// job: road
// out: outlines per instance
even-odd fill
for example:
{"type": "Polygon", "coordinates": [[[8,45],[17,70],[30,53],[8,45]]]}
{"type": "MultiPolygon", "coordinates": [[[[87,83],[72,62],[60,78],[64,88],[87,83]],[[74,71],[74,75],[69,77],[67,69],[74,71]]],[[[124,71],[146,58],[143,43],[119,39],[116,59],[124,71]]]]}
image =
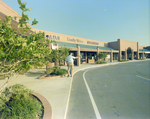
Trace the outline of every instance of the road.
{"type": "Polygon", "coordinates": [[[102,67],[84,70],[81,71],[76,73],[73,78],[72,86],[69,103],[67,114],[67,119],[149,119],[150,117],[150,60],[147,61],[133,62],[128,63],[124,63],[102,67]]]}

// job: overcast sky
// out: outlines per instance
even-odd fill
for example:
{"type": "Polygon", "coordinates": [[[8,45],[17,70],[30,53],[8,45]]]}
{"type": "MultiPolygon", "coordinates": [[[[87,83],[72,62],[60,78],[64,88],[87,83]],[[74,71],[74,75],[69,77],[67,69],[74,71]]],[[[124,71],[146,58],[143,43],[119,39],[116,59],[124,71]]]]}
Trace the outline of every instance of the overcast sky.
{"type": "MultiPolygon", "coordinates": [[[[31,12],[26,12],[32,20],[36,18],[39,22],[34,28],[45,30],[62,34],[64,34],[84,38],[95,40],[108,42],[115,41],[119,38],[122,39],[139,42],[139,46],[146,46],[150,45],[149,36],[150,31],[149,16],[149,8],[150,0],[22,0],[22,2],[27,2],[27,8],[31,8],[31,12]]],[[[4,2],[16,11],[21,15],[21,11],[18,4],[17,0],[1,0],[4,2]]]]}

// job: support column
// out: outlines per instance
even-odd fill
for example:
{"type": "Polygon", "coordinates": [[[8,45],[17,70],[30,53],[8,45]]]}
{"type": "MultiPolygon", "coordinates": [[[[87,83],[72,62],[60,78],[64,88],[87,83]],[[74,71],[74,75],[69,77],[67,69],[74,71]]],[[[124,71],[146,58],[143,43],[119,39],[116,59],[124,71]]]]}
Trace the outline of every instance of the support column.
{"type": "MultiPolygon", "coordinates": [[[[58,58],[55,62],[55,66],[59,66],[59,61],[58,58]]],[[[56,44],[56,46],[55,51],[57,49],[58,51],[58,44],[56,44]]],[[[56,55],[57,55],[57,58],[58,56],[59,50],[56,55]]]]}
{"type": "Polygon", "coordinates": [[[111,48],[110,58],[110,62],[113,62],[113,52],[111,48]]]}
{"type": "Polygon", "coordinates": [[[121,61],[122,60],[122,56],[121,45],[121,39],[118,39],[118,51],[119,49],[118,57],[118,61],[121,61]]]}
{"type": "Polygon", "coordinates": [[[122,51],[119,50],[118,59],[118,61],[121,61],[122,59],[122,51]]]}
{"type": "Polygon", "coordinates": [[[134,52],[132,48],[131,50],[131,60],[135,59],[134,58],[134,52]]]}
{"type": "Polygon", "coordinates": [[[124,57],[126,61],[127,59],[127,49],[125,49],[125,52],[124,57]]]}
{"type": "Polygon", "coordinates": [[[99,57],[98,56],[99,52],[99,48],[97,48],[97,61],[99,61],[99,57]]]}
{"type": "Polygon", "coordinates": [[[144,59],[145,55],[144,56],[144,51],[142,51],[142,59],[144,59]]]}
{"type": "Polygon", "coordinates": [[[87,64],[87,52],[85,52],[85,61],[87,64]]]}
{"type": "Polygon", "coordinates": [[[77,46],[77,58],[78,56],[77,61],[77,66],[80,66],[80,46],[77,46]]]}
{"type": "Polygon", "coordinates": [[[138,61],[139,57],[139,43],[137,41],[137,51],[136,58],[138,61]]]}

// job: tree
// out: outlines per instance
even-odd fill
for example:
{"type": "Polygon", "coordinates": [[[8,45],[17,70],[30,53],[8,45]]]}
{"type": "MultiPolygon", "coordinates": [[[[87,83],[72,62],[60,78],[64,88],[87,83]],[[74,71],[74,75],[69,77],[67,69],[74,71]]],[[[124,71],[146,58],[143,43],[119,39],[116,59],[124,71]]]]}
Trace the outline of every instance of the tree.
{"type": "MultiPolygon", "coordinates": [[[[20,30],[15,29],[11,27],[11,23],[13,18],[9,16],[6,16],[6,20],[3,20],[3,23],[0,19],[0,75],[7,74],[13,71],[17,73],[22,73],[27,71],[34,66],[34,67],[39,66],[43,66],[43,65],[48,63],[45,57],[47,57],[51,52],[51,51],[47,46],[48,42],[49,43],[48,39],[45,39],[45,34],[40,32],[39,33],[33,32],[30,31],[30,26],[28,25],[28,21],[31,19],[25,13],[26,11],[30,11],[32,9],[30,8],[28,9],[25,7],[26,3],[21,3],[21,0],[18,0],[18,2],[22,11],[22,16],[19,20],[18,29],[20,30]],[[29,31],[31,32],[28,34],[27,34],[29,31]]],[[[33,20],[32,25],[36,25],[38,22],[35,18],[34,21],[33,20]]]]}
{"type": "Polygon", "coordinates": [[[105,58],[107,57],[107,53],[105,53],[99,52],[98,56],[100,59],[105,58]]]}
{"type": "Polygon", "coordinates": [[[91,52],[88,56],[89,59],[92,59],[92,55],[91,52]]]}
{"type": "Polygon", "coordinates": [[[54,49],[54,51],[53,49],[50,55],[50,56],[49,60],[50,59],[52,60],[50,61],[55,63],[55,66],[59,66],[60,54],[58,49],[54,49]]]}
{"type": "MultiPolygon", "coordinates": [[[[67,56],[69,53],[70,49],[69,49],[65,47],[62,47],[58,49],[53,49],[51,53],[51,55],[50,53],[48,57],[47,57],[50,63],[51,61],[51,63],[54,62],[55,64],[55,66],[59,66],[59,62],[63,62],[61,61],[63,60],[65,64],[65,60],[67,56]]],[[[47,67],[50,68],[52,67],[47,67]]]]}
{"type": "Polygon", "coordinates": [[[65,47],[61,47],[60,50],[60,56],[61,54],[60,61],[64,60],[63,61],[65,66],[65,61],[67,56],[69,53],[70,49],[65,47]]]}

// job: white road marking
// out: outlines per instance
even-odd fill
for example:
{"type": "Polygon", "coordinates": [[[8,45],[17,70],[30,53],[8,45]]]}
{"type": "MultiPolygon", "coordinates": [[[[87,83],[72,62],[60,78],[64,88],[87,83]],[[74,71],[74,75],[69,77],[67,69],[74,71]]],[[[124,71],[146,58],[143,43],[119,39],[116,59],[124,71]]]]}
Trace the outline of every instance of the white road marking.
{"type": "MultiPolygon", "coordinates": [[[[68,110],[69,103],[71,92],[72,87],[73,77],[72,77],[70,85],[70,90],[69,91],[67,103],[65,112],[64,117],[64,119],[66,119],[68,110]]],[[[114,65],[123,63],[124,62],[117,62],[115,63],[107,64],[103,65],[99,65],[91,67],[86,67],[78,70],[73,73],[73,75],[79,71],[91,68],[102,67],[103,66],[114,65]]],[[[137,62],[142,61],[140,60],[136,60],[138,61],[132,60],[134,61],[125,62],[124,63],[137,62]]],[[[145,60],[143,60],[143,61],[147,61],[145,60]]],[[[146,59],[148,60],[150,59],[146,59]]],[[[100,119],[101,119],[101,118],[100,117],[100,119]]]]}
{"type": "Polygon", "coordinates": [[[92,104],[95,114],[97,119],[102,119],[98,110],[97,106],[93,97],[90,89],[87,83],[85,78],[85,74],[88,70],[84,72],[83,77],[85,84],[89,94],[92,104]]]}
{"type": "MultiPolygon", "coordinates": [[[[71,92],[72,87],[73,77],[71,77],[70,90],[69,91],[67,103],[65,113],[64,115],[64,119],[68,118],[67,117],[67,115],[69,104],[71,92]]],[[[87,69],[85,68],[81,69],[80,69],[74,72],[73,75],[74,77],[74,74],[81,70],[87,69]]]]}
{"type": "Polygon", "coordinates": [[[71,92],[72,87],[73,77],[71,79],[70,88],[69,92],[68,97],[66,108],[64,116],[64,119],[66,119],[68,110],[70,98],[71,92]]]}
{"type": "Polygon", "coordinates": [[[146,78],[136,75],[137,77],[150,81],[150,79],[146,78]]]}
{"type": "MultiPolygon", "coordinates": [[[[73,77],[71,79],[70,88],[67,101],[66,108],[64,116],[64,119],[68,118],[67,117],[67,115],[69,104],[71,92],[72,87],[73,77]]],[[[87,67],[83,68],[78,70],[73,73],[73,75],[79,71],[93,68],[105,66],[106,65],[97,65],[99,66],[87,67]]],[[[102,118],[98,118],[96,119],[100,119],[102,118]]],[[[107,63],[106,66],[108,65],[107,63]]]]}

